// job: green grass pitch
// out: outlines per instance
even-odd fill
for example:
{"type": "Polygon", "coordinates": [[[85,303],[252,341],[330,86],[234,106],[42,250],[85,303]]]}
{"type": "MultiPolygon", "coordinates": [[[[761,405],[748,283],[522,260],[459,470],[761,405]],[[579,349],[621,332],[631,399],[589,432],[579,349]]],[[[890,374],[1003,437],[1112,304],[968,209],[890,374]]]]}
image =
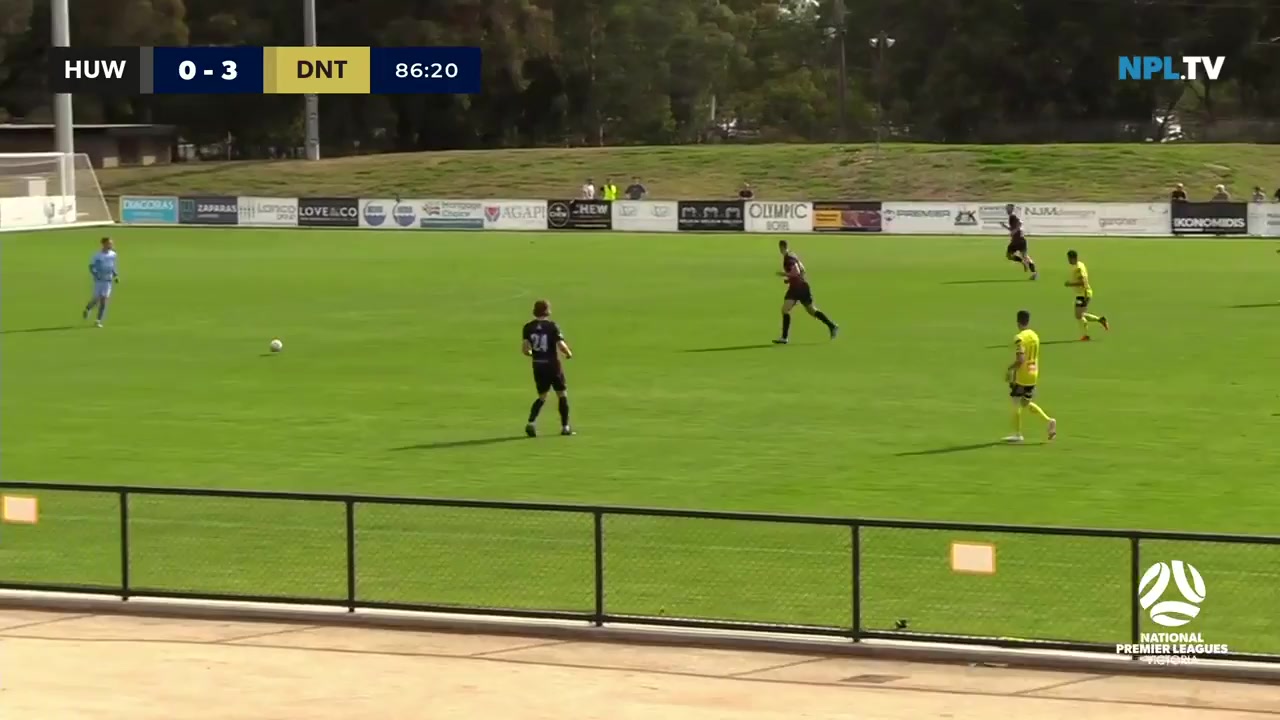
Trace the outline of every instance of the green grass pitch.
{"type": "MultiPolygon", "coordinates": [[[[782,291],[775,237],[756,235],[487,234],[185,229],[117,229],[123,279],[103,331],[80,322],[94,231],[5,236],[0,257],[0,472],[8,480],[374,493],[941,520],[1274,533],[1280,502],[1273,483],[1280,408],[1275,395],[1280,256],[1266,242],[1033,238],[1042,278],[1033,283],[1003,257],[1003,240],[852,235],[789,237],[809,268],[817,301],[843,328],[833,343],[819,323],[797,313],[791,346],[774,348],[782,291]],[[577,437],[521,437],[533,386],[517,332],[538,297],[548,297],[577,355],[567,366],[577,437]],[[1045,343],[1038,400],[1061,423],[1059,440],[1041,444],[1042,426],[1029,418],[1026,447],[991,445],[1011,429],[1003,369],[1010,361],[1015,311],[1026,308],[1045,343]],[[1095,307],[1115,324],[1089,344],[1077,343],[1064,255],[1079,249],[1096,288],[1095,307]],[[266,352],[274,336],[285,341],[283,354],[266,352]]],[[[993,538],[999,545],[1001,570],[994,578],[953,577],[944,562],[947,533],[867,530],[865,625],[885,629],[904,616],[914,629],[1123,641],[1127,625],[1127,543],[1122,540],[993,538]]],[[[611,611],[837,625],[848,622],[847,530],[616,517],[606,527],[611,611]]],[[[360,510],[361,594],[368,599],[586,609],[591,594],[589,523],[575,516],[373,507],[360,510]]],[[[134,584],[160,589],[342,596],[342,508],[146,497],[135,502],[134,584]]],[[[41,525],[0,529],[0,580],[118,583],[113,498],[46,494],[41,525]]],[[[1280,594],[1280,548],[1151,543],[1148,558],[1195,562],[1210,588],[1199,631],[1236,649],[1280,651],[1280,622],[1256,609],[1280,594]]],[[[544,432],[556,427],[553,403],[542,416],[544,432]]]]}

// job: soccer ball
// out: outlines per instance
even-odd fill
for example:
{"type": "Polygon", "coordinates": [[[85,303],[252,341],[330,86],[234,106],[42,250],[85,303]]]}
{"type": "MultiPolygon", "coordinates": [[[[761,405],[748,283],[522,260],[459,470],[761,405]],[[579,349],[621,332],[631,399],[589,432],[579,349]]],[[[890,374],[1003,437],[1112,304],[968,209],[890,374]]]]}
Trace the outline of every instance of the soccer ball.
{"type": "Polygon", "coordinates": [[[273,352],[278,352],[282,351],[283,347],[283,343],[278,339],[273,339],[270,343],[270,350],[273,352]]]}

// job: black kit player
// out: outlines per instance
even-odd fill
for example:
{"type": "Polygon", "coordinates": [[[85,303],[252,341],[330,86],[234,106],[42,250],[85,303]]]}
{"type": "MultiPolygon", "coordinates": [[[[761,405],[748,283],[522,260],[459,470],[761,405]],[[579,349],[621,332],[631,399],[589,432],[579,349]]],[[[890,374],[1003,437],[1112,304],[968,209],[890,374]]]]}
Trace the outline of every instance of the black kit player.
{"type": "Polygon", "coordinates": [[[1005,209],[1008,215],[1008,223],[1002,225],[1010,232],[1010,241],[1005,253],[1008,260],[1020,263],[1024,268],[1024,272],[1031,272],[1031,280],[1036,280],[1038,276],[1034,260],[1029,255],[1027,241],[1023,231],[1022,221],[1015,212],[1016,208],[1013,204],[1007,204],[1005,209]]]}
{"type": "Polygon", "coordinates": [[[557,395],[561,422],[561,435],[573,435],[569,420],[569,406],[566,383],[560,356],[567,360],[572,358],[572,353],[557,325],[550,319],[551,311],[550,303],[545,300],[537,300],[533,307],[534,318],[522,327],[522,353],[531,358],[533,374],[537,396],[531,407],[525,431],[529,437],[536,437],[536,422],[549,391],[554,390],[557,395]]]}
{"type": "Polygon", "coordinates": [[[782,332],[780,338],[772,342],[776,344],[788,344],[791,321],[791,312],[796,304],[802,305],[808,314],[814,317],[827,326],[832,340],[838,336],[838,326],[828,318],[826,314],[817,308],[813,300],[812,291],[806,276],[805,268],[797,255],[789,250],[787,241],[780,239],[778,246],[783,258],[781,275],[788,286],[782,307],[782,332]]]}

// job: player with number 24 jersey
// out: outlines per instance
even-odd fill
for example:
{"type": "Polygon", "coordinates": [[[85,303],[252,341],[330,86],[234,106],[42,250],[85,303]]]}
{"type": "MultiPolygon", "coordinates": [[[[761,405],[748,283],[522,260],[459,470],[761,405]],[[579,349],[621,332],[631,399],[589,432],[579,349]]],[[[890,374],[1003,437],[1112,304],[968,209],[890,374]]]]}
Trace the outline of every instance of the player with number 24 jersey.
{"type": "Polygon", "coordinates": [[[528,437],[537,437],[536,422],[550,390],[557,393],[562,435],[573,435],[569,420],[569,402],[567,396],[567,385],[561,361],[562,355],[565,360],[572,358],[572,353],[556,323],[551,320],[551,306],[547,300],[539,300],[534,303],[532,320],[522,327],[522,353],[531,358],[534,382],[537,396],[531,407],[525,430],[528,437]]]}

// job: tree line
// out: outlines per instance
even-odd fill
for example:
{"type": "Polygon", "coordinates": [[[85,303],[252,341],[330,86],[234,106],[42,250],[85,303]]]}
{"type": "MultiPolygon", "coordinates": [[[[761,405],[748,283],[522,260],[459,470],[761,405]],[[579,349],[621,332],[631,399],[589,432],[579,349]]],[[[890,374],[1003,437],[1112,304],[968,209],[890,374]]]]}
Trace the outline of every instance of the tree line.
{"type": "MultiPolygon", "coordinates": [[[[875,138],[951,143],[1190,140],[1280,141],[1280,95],[1280,5],[1274,0],[317,0],[317,27],[320,44],[355,46],[474,45],[484,50],[484,91],[474,96],[324,96],[321,100],[322,141],[327,154],[395,150],[573,145],[672,144],[727,141],[865,141],[875,138]],[[1226,56],[1225,67],[1217,81],[1118,81],[1119,55],[1226,56]]],[[[73,46],[303,45],[301,0],[95,0],[71,4],[73,46]]],[[[303,144],[303,100],[289,96],[79,97],[74,102],[78,122],[153,122],[177,125],[184,139],[197,145],[233,139],[238,153],[252,157],[303,144]]],[[[45,85],[51,20],[48,0],[0,0],[0,122],[49,121],[51,100],[45,85]]]]}

